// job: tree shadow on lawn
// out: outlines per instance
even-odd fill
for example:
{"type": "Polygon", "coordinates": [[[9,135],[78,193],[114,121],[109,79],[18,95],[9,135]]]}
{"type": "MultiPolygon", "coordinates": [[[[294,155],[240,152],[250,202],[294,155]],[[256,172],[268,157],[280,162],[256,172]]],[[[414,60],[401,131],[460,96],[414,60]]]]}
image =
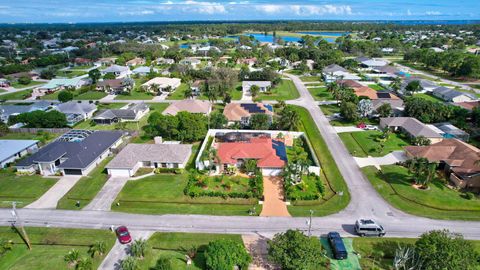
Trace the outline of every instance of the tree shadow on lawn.
{"type": "Polygon", "coordinates": [[[377,177],[389,184],[401,184],[407,186],[412,186],[413,182],[414,182],[413,178],[409,175],[404,174],[396,172],[387,172],[377,171],[377,177]]]}

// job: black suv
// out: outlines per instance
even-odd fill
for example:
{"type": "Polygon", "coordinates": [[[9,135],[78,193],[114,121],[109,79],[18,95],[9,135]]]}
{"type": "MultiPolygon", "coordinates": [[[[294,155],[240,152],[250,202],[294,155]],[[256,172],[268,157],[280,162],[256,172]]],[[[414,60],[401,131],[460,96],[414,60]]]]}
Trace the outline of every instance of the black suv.
{"type": "Polygon", "coordinates": [[[334,258],[338,260],[342,260],[347,258],[348,256],[346,248],[340,235],[338,232],[329,232],[327,237],[328,237],[329,242],[333,252],[334,258]]]}

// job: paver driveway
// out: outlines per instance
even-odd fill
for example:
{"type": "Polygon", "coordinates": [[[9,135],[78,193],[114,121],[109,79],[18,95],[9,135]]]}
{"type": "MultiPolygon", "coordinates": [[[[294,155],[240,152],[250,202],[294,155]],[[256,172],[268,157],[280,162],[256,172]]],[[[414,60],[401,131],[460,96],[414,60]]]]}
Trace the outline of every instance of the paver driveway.
{"type": "Polygon", "coordinates": [[[264,177],[264,202],[262,211],[260,216],[277,216],[290,217],[290,214],[288,212],[287,207],[284,201],[283,179],[280,177],[264,177]]]}

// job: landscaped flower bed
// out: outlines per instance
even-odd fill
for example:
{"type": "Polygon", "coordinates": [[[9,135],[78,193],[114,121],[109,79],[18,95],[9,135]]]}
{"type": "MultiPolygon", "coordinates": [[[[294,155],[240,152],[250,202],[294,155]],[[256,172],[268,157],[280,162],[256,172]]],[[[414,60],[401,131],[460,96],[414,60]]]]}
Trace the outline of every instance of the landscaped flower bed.
{"type": "Polygon", "coordinates": [[[290,184],[290,182],[285,182],[285,192],[287,199],[292,201],[301,200],[316,200],[321,198],[324,194],[325,188],[319,176],[312,174],[302,176],[302,179],[301,183],[294,185],[290,184]]]}

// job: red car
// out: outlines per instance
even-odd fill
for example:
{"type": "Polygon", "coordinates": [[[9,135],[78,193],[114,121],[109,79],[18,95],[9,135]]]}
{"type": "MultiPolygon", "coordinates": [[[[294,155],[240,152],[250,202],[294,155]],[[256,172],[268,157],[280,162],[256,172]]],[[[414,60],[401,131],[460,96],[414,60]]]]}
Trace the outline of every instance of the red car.
{"type": "Polygon", "coordinates": [[[362,122],[358,124],[357,123],[357,128],[359,128],[364,129],[366,126],[366,124],[362,122]]]}
{"type": "Polygon", "coordinates": [[[131,242],[132,240],[132,239],[128,230],[127,227],[123,226],[121,226],[116,229],[116,233],[119,241],[121,244],[127,244],[131,242]]]}

